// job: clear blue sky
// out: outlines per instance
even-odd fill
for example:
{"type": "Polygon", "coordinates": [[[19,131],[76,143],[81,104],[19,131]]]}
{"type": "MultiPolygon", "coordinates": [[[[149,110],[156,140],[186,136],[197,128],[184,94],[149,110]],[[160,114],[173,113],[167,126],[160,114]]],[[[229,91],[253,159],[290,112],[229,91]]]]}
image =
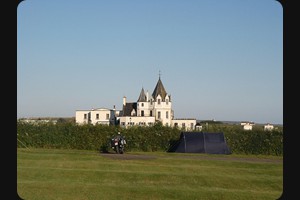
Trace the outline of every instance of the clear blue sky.
{"type": "Polygon", "coordinates": [[[25,0],[17,7],[17,117],[75,117],[75,111],[96,108],[112,108],[121,109],[123,96],[127,97],[128,102],[136,102],[142,88],[152,94],[161,71],[161,79],[167,92],[171,95],[175,118],[214,119],[220,121],[252,121],[256,123],[264,123],[283,124],[283,9],[280,3],[275,0],[125,0],[74,0],[70,1],[52,0],[45,1],[35,0],[25,0]]]}

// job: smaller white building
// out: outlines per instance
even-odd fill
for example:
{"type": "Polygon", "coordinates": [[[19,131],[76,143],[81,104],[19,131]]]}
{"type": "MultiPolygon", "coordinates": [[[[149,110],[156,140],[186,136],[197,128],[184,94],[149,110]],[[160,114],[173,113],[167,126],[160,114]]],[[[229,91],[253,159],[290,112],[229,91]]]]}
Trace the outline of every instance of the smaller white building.
{"type": "Polygon", "coordinates": [[[252,130],[252,128],[254,124],[253,122],[242,122],[241,125],[242,125],[244,130],[252,130]]]}
{"type": "Polygon", "coordinates": [[[196,123],[195,128],[195,130],[200,131],[202,131],[202,125],[200,123],[196,123]]]}
{"type": "MultiPolygon", "coordinates": [[[[188,131],[190,131],[195,130],[196,124],[196,119],[173,119],[172,121],[172,125],[170,126],[176,127],[183,130],[188,131]]],[[[202,130],[202,127],[201,128],[202,130]]]]}
{"type": "Polygon", "coordinates": [[[90,124],[97,125],[95,124],[113,125],[115,124],[116,116],[118,112],[114,109],[100,108],[96,109],[88,110],[77,110],[76,113],[76,123],[79,124],[90,124]]]}
{"type": "Polygon", "coordinates": [[[264,130],[266,131],[270,131],[274,129],[274,126],[269,123],[268,122],[265,126],[264,124],[264,130]]]}

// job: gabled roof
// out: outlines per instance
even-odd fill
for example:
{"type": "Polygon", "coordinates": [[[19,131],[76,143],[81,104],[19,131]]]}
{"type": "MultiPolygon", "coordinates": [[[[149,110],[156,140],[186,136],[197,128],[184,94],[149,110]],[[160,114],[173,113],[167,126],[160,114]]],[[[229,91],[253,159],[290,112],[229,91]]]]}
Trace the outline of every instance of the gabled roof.
{"type": "Polygon", "coordinates": [[[125,103],[127,104],[123,106],[123,111],[122,115],[123,114],[122,116],[131,116],[132,109],[133,111],[134,109],[136,113],[137,107],[137,103],[135,102],[132,103],[125,103]]]}
{"type": "Polygon", "coordinates": [[[138,99],[137,102],[146,102],[147,100],[146,95],[143,88],[142,89],[141,91],[138,99]]]}
{"type": "Polygon", "coordinates": [[[159,94],[162,98],[164,100],[167,94],[167,93],[164,87],[160,78],[159,76],[159,79],[154,90],[152,94],[152,96],[154,99],[155,101],[157,97],[159,94]]]}

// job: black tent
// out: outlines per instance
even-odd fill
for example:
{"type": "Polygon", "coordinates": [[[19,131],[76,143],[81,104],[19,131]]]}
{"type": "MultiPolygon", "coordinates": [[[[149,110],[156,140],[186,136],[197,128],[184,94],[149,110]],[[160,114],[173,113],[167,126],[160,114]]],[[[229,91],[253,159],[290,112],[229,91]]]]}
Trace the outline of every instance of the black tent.
{"type": "Polygon", "coordinates": [[[218,154],[231,154],[229,147],[227,146],[225,138],[223,133],[215,133],[193,132],[182,132],[180,136],[180,139],[172,144],[168,151],[169,152],[191,153],[199,153],[218,154]]]}

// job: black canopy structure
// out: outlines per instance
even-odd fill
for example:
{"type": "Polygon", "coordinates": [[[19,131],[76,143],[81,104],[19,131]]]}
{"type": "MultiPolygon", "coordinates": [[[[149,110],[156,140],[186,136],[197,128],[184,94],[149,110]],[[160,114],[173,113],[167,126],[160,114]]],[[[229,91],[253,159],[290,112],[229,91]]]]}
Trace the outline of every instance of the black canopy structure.
{"type": "Polygon", "coordinates": [[[229,148],[226,143],[226,141],[223,133],[193,132],[182,132],[178,141],[174,142],[169,149],[168,152],[192,153],[199,153],[218,154],[231,154],[231,152],[229,148]]]}

